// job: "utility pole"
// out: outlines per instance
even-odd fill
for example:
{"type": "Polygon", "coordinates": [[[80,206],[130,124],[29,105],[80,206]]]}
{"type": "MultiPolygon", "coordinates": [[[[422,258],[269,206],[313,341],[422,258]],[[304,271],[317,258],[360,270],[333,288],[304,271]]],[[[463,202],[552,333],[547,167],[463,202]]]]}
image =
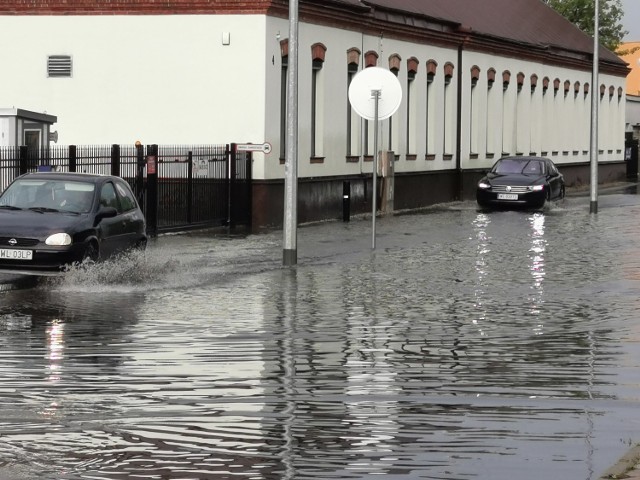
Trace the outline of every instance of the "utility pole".
{"type": "Polygon", "coordinates": [[[288,53],[288,65],[287,116],[287,140],[285,164],[285,179],[283,259],[283,266],[297,265],[297,191],[298,175],[297,171],[298,155],[298,0],[289,0],[289,30],[288,53]]]}

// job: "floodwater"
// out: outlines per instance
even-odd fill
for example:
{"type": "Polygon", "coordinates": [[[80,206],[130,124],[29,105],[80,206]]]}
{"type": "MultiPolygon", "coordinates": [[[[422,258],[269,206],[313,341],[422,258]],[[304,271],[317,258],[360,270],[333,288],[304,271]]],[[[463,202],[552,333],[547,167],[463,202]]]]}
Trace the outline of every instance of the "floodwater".
{"type": "Polygon", "coordinates": [[[632,192],[599,196],[599,214],[590,215],[588,197],[572,197],[542,212],[478,212],[473,201],[437,206],[422,213],[377,219],[376,251],[372,251],[370,218],[298,228],[298,267],[282,268],[282,232],[246,236],[213,236],[209,233],[163,236],[151,244],[145,255],[106,263],[34,284],[6,281],[0,299],[0,480],[138,479],[492,479],[595,479],[640,439],[640,196],[632,192]]]}

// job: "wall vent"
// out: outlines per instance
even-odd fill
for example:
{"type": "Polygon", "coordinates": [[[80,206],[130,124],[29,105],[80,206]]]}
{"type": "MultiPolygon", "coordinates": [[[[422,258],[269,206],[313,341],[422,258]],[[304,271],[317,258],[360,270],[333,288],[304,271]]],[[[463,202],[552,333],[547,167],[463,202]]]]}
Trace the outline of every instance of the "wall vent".
{"type": "Polygon", "coordinates": [[[71,77],[72,73],[72,60],[71,56],[67,55],[49,55],[47,62],[47,69],[48,77],[71,77]]]}

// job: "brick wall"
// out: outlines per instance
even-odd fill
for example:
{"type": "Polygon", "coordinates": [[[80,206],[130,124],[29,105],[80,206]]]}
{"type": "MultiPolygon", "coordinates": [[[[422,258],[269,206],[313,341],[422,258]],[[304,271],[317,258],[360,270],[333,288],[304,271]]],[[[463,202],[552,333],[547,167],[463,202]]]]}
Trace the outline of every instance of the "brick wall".
{"type": "Polygon", "coordinates": [[[185,14],[264,14],[275,4],[281,4],[281,1],[263,0],[242,1],[224,0],[2,0],[0,4],[0,15],[131,15],[152,14],[156,15],[185,14]]]}

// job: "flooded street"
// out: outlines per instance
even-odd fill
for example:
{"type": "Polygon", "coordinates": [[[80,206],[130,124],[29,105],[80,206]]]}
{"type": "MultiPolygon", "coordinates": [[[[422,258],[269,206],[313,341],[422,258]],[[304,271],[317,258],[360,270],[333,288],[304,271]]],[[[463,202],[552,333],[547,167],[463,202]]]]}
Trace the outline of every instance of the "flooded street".
{"type": "Polygon", "coordinates": [[[151,243],[145,254],[25,285],[6,280],[0,304],[0,480],[151,479],[391,479],[594,480],[640,439],[640,198],[633,192],[599,196],[599,215],[589,215],[589,197],[571,197],[541,213],[513,212],[480,213],[473,202],[442,205],[418,214],[378,219],[377,249],[371,252],[371,220],[363,219],[310,226],[298,229],[298,267],[282,268],[282,233],[212,237],[210,233],[164,236],[151,243]]]}

